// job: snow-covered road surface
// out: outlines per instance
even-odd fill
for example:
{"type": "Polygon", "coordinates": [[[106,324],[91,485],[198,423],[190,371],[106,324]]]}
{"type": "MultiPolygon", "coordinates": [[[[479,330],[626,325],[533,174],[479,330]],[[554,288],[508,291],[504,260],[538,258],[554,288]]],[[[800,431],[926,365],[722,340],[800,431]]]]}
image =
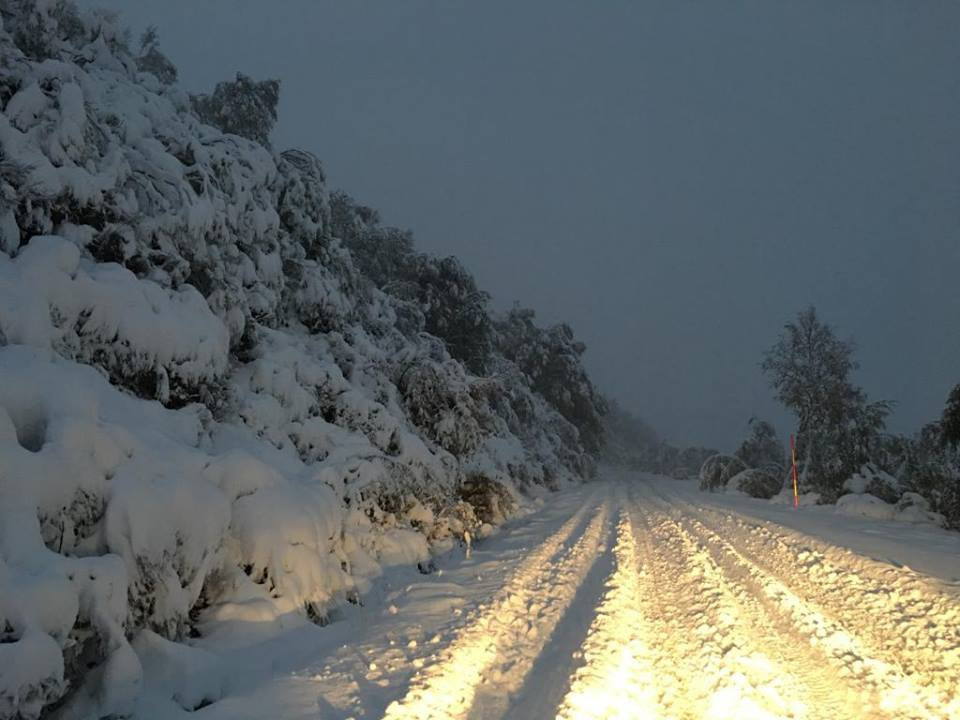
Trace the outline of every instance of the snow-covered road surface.
{"type": "MultiPolygon", "coordinates": [[[[465,559],[462,553],[439,560],[440,571],[427,576],[401,569],[386,577],[362,608],[349,608],[330,625],[232,651],[222,700],[184,716],[214,718],[698,718],[750,720],[756,718],[960,718],[960,534],[916,528],[914,537],[936,539],[924,545],[896,547],[896,562],[882,559],[891,546],[889,539],[874,553],[862,524],[843,530],[848,518],[837,515],[832,533],[806,534],[795,527],[818,528],[828,508],[795,511],[790,528],[766,518],[778,516],[768,503],[692,492],[688,484],[633,474],[559,493],[536,513],[508,524],[465,559]],[[909,569],[918,565],[937,570],[939,577],[909,569]]],[[[144,717],[175,717],[174,707],[144,706],[144,717]]],[[[874,523],[868,526],[882,535],[892,523],[874,523]]]]}

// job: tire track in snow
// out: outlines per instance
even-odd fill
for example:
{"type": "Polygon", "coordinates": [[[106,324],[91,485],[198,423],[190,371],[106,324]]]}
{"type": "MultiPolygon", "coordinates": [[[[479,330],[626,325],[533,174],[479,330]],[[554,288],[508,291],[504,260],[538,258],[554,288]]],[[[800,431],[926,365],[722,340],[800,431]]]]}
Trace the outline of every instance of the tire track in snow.
{"type": "MultiPolygon", "coordinates": [[[[452,618],[442,624],[431,626],[427,633],[418,621],[397,623],[395,619],[375,621],[372,631],[346,644],[326,661],[312,677],[319,696],[318,704],[336,709],[344,717],[380,717],[389,703],[405,688],[416,671],[435,662],[443,647],[484,608],[483,603],[470,609],[457,603],[452,618]]],[[[598,484],[582,497],[575,507],[565,510],[570,514],[553,531],[527,549],[525,543],[510,550],[510,554],[523,552],[527,555],[518,561],[497,559],[508,567],[499,582],[490,589],[487,598],[496,597],[515,577],[527,575],[541,565],[547,564],[562,551],[570,540],[588,521],[587,516],[602,498],[603,488],[598,484]]],[[[442,586],[437,596],[441,603],[445,594],[442,587],[448,583],[437,583],[435,575],[429,587],[442,586]]],[[[534,516],[533,525],[545,522],[543,517],[534,516]]],[[[450,588],[449,596],[456,595],[454,583],[450,588]]],[[[528,520],[522,526],[528,529],[532,526],[528,520]]],[[[477,547],[477,556],[484,552],[477,547]]]]}
{"type": "Polygon", "coordinates": [[[797,668],[784,666],[775,659],[780,655],[767,639],[756,632],[755,619],[741,605],[722,572],[713,564],[705,551],[692,544],[668,514],[635,501],[632,505],[638,528],[643,528],[641,545],[655,577],[657,612],[666,622],[662,637],[665,657],[658,677],[664,697],[661,702],[669,711],[668,717],[710,720],[766,720],[816,717],[804,697],[803,684],[796,676],[797,668]]]}
{"type": "MultiPolygon", "coordinates": [[[[731,575],[739,573],[751,579],[753,592],[767,599],[771,607],[792,624],[798,633],[836,667],[838,676],[862,689],[859,712],[862,717],[889,717],[916,720],[946,720],[960,716],[960,699],[944,695],[935,687],[924,683],[924,678],[905,674],[896,662],[886,662],[873,656],[854,632],[826,615],[779,580],[766,572],[722,536],[692,516],[687,522],[720,559],[731,575]]],[[[816,598],[818,594],[814,591],[808,596],[816,598]]]]}
{"type": "Polygon", "coordinates": [[[507,710],[510,695],[519,689],[536,658],[569,605],[583,577],[597,556],[602,538],[606,530],[609,502],[605,499],[596,507],[592,518],[576,542],[568,548],[562,547],[577,523],[573,522],[564,534],[565,527],[527,558],[488,605],[478,607],[477,612],[433,663],[415,676],[405,697],[387,707],[384,719],[419,718],[462,718],[468,716],[497,717],[507,710]]]}
{"type": "Polygon", "coordinates": [[[779,613],[772,612],[755,583],[736,567],[731,567],[714,547],[686,528],[683,520],[673,520],[676,531],[683,537],[683,543],[704,568],[705,573],[717,579],[732,602],[731,609],[737,614],[740,625],[753,643],[783,670],[798,702],[793,709],[797,717],[827,720],[859,720],[863,717],[858,689],[839,678],[833,669],[824,665],[823,657],[811,648],[808,638],[798,636],[792,624],[785,622],[779,613]]]}
{"type": "Polygon", "coordinates": [[[862,642],[878,657],[898,666],[908,675],[920,676],[940,689],[945,698],[957,694],[960,687],[960,593],[939,582],[905,568],[900,568],[859,556],[847,550],[831,546],[799,533],[778,533],[762,525],[712,511],[693,510],[705,525],[722,528],[722,533],[735,548],[757,565],[805,598],[832,619],[845,626],[857,628],[862,642]]]}
{"type": "Polygon", "coordinates": [[[622,508],[614,551],[616,566],[607,583],[608,589],[599,607],[581,651],[585,664],[576,671],[571,681],[570,688],[557,713],[557,720],[593,720],[637,718],[659,719],[669,717],[669,713],[661,706],[658,675],[653,649],[655,642],[650,636],[649,603],[650,585],[645,570],[640,567],[634,530],[627,511],[622,508]]]}

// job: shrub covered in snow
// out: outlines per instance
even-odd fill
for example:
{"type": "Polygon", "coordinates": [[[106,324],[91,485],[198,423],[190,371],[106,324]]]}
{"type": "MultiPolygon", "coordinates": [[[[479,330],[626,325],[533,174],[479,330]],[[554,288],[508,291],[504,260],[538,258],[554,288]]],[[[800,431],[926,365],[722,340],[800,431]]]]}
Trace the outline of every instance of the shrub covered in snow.
{"type": "Polygon", "coordinates": [[[943,527],[946,523],[946,518],[941,514],[932,511],[929,501],[918,493],[906,492],[901,497],[896,504],[897,512],[897,519],[908,522],[923,523],[928,523],[943,527]]]}
{"type": "Polygon", "coordinates": [[[460,497],[472,507],[481,522],[496,525],[501,524],[513,511],[517,502],[515,495],[508,486],[478,473],[474,473],[468,476],[461,484],[459,490],[460,497]]]}
{"type": "Polygon", "coordinates": [[[727,489],[741,492],[756,498],[769,499],[779,493],[783,486],[783,478],[758,468],[751,468],[735,474],[727,483],[727,489]]]}
{"type": "Polygon", "coordinates": [[[699,486],[701,490],[714,491],[724,489],[731,478],[748,469],[740,459],[734,456],[717,454],[710,457],[704,462],[699,471],[699,486]]]}
{"type": "MultiPolygon", "coordinates": [[[[278,80],[255,81],[241,73],[237,73],[235,81],[219,82],[210,95],[196,95],[191,97],[192,106],[198,117],[226,133],[239,135],[269,147],[269,135],[277,119],[280,85],[278,80]]],[[[150,53],[155,51],[151,47],[145,57],[150,57],[150,53]]],[[[143,56],[137,64],[142,67],[144,60],[143,56]]],[[[157,65],[156,60],[149,65],[157,65]]]]}
{"type": "Polygon", "coordinates": [[[845,481],[843,487],[844,492],[859,494],[867,493],[884,501],[891,504],[896,503],[900,498],[903,492],[899,482],[895,477],[871,464],[865,464],[860,470],[845,481]]]}

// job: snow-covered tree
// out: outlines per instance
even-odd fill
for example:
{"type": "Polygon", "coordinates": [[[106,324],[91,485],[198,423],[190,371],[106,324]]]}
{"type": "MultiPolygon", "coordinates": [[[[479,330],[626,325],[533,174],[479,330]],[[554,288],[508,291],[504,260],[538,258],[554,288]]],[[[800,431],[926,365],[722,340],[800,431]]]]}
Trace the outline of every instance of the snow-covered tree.
{"type": "Polygon", "coordinates": [[[256,81],[238,71],[235,81],[224,81],[217,83],[212,93],[190,96],[194,110],[203,121],[218,128],[226,133],[239,135],[259,143],[266,147],[270,146],[269,136],[277,119],[277,108],[279,100],[280,82],[275,79],[256,81]]]}
{"type": "Polygon", "coordinates": [[[492,348],[492,324],[488,309],[489,295],[478,288],[473,277],[455,257],[433,258],[421,256],[417,264],[416,281],[419,302],[425,315],[427,332],[444,339],[451,355],[465,364],[467,368],[477,375],[485,375],[488,370],[492,348]]]}
{"type": "Polygon", "coordinates": [[[853,357],[854,344],[838,339],[830,326],[820,320],[814,308],[810,307],[799,314],[796,320],[788,323],[778,341],[766,353],[762,366],[779,399],[797,418],[798,462],[801,466],[801,479],[804,485],[819,492],[828,500],[838,495],[844,481],[868,461],[891,406],[886,401],[870,402],[863,390],[852,383],[850,375],[858,366],[853,357]]]}
{"type": "Polygon", "coordinates": [[[516,307],[496,323],[496,346],[503,355],[514,363],[530,378],[533,388],[544,397],[568,420],[578,429],[585,447],[592,452],[599,452],[603,443],[603,430],[602,417],[605,411],[604,401],[592,383],[582,363],[582,356],[586,349],[583,343],[575,339],[572,329],[563,323],[547,328],[536,326],[534,310],[516,307]]]}
{"type": "Polygon", "coordinates": [[[417,254],[414,248],[414,239],[411,231],[381,226],[379,213],[374,209],[360,204],[343,191],[334,191],[330,196],[331,234],[349,248],[361,272],[379,288],[396,295],[407,296],[415,294],[415,289],[400,287],[414,277],[417,254]]]}
{"type": "Polygon", "coordinates": [[[332,196],[332,230],[352,252],[361,271],[379,288],[401,300],[414,305],[418,314],[422,314],[424,330],[444,340],[451,355],[463,363],[475,375],[487,374],[492,348],[492,324],[488,308],[489,295],[480,289],[470,272],[454,257],[438,258],[415,252],[412,232],[379,225],[379,214],[340,192],[332,196]]]}
{"type": "Polygon", "coordinates": [[[156,28],[152,25],[141,36],[140,53],[136,60],[137,67],[140,71],[152,73],[162,83],[166,85],[172,85],[176,83],[178,76],[177,70],[173,63],[159,50],[158,35],[156,28]]]}
{"type": "Polygon", "coordinates": [[[955,448],[960,445],[960,383],[952,389],[947,400],[946,406],[942,414],[940,422],[941,434],[943,442],[955,448]]]}
{"type": "Polygon", "coordinates": [[[729,489],[735,490],[757,498],[769,499],[778,494],[783,486],[783,478],[768,471],[760,468],[750,468],[733,476],[727,483],[729,489]]]}

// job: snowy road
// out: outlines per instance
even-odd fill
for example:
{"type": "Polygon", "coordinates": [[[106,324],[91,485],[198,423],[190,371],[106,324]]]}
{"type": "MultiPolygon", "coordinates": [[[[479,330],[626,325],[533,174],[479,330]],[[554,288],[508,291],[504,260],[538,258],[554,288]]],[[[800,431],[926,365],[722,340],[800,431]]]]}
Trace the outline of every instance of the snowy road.
{"type": "MultiPolygon", "coordinates": [[[[260,677],[248,670],[241,690],[191,715],[195,717],[428,718],[824,718],[959,718],[960,706],[960,587],[950,569],[960,570],[960,536],[936,530],[933,549],[900,547],[896,564],[839,546],[836,539],[849,536],[854,547],[865,532],[835,531],[831,542],[763,518],[769,504],[746,499],[718,501],[666,480],[632,477],[562,492],[537,513],[509,524],[468,558],[449,558],[430,576],[398,574],[384,579],[382,594],[322,630],[235,652],[232,660],[240,669],[255,655],[263,666],[260,677]],[[939,578],[906,568],[904,558],[944,571],[939,578]]],[[[821,508],[809,513],[811,527],[823,521],[821,508]]],[[[873,523],[873,531],[884,533],[888,524],[873,523]]],[[[792,522],[803,525],[801,509],[792,522]]]]}

